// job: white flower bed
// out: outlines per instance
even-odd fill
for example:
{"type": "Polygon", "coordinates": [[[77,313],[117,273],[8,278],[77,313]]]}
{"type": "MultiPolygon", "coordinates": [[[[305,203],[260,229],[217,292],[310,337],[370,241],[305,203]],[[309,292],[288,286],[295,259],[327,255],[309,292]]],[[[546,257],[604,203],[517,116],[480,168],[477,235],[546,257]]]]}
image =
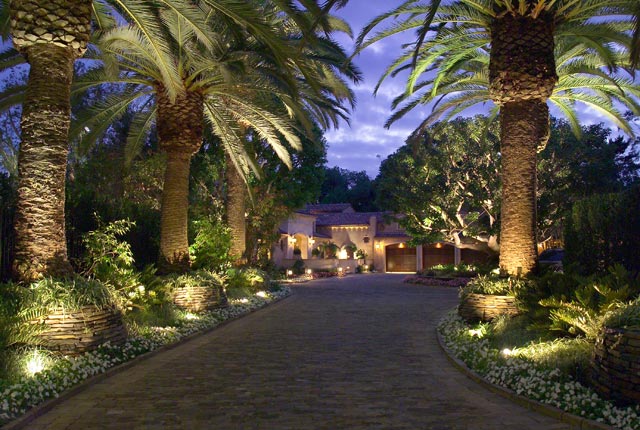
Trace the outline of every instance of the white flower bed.
{"type": "Polygon", "coordinates": [[[288,287],[276,292],[260,292],[256,296],[246,299],[230,300],[228,308],[217,309],[197,314],[186,313],[182,323],[174,327],[153,327],[140,330],[139,336],[130,338],[122,345],[116,346],[106,343],[95,350],[76,357],[67,357],[53,361],[49,367],[29,377],[25,377],[18,383],[5,388],[0,394],[0,425],[5,423],[22,415],[32,408],[51,398],[58,397],[61,393],[86,379],[104,372],[109,369],[162,346],[176,342],[183,338],[200,331],[214,327],[224,321],[240,316],[290,294],[288,287]]]}
{"type": "Polygon", "coordinates": [[[640,429],[640,406],[622,408],[614,406],[611,402],[602,399],[592,390],[584,386],[559,370],[544,368],[507,350],[501,351],[490,348],[488,340],[482,338],[482,330],[472,330],[456,313],[451,312],[440,322],[438,329],[448,349],[471,369],[492,383],[512,390],[518,394],[540,402],[554,406],[573,414],[626,430],[640,429]]]}

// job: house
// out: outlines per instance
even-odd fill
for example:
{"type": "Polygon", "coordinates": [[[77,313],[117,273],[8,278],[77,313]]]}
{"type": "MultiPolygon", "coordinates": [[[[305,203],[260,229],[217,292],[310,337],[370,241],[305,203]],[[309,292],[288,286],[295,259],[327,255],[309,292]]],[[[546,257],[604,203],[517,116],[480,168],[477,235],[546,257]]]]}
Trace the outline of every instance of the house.
{"type": "Polygon", "coordinates": [[[346,272],[353,272],[359,264],[383,272],[415,272],[439,264],[458,264],[462,262],[471,263],[483,261],[487,258],[477,251],[456,248],[453,244],[442,242],[414,247],[407,244],[410,238],[398,223],[398,216],[388,212],[356,212],[349,203],[339,204],[310,204],[295,212],[280,225],[280,239],[272,252],[272,259],[278,266],[291,267],[296,260],[303,259],[306,268],[315,269],[341,268],[346,272]],[[363,251],[366,258],[358,260],[357,255],[363,251]]]}

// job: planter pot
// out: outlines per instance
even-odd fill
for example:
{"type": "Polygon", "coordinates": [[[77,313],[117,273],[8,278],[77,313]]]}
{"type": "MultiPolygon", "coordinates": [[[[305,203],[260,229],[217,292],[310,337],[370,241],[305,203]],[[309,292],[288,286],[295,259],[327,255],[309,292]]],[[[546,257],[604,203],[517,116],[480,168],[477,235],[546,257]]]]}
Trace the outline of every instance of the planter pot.
{"type": "Polygon", "coordinates": [[[174,293],[173,301],[176,306],[191,312],[199,312],[219,307],[223,307],[227,305],[227,298],[221,288],[215,288],[199,286],[178,287],[174,293]]]}
{"type": "Polygon", "coordinates": [[[32,322],[45,325],[45,329],[37,335],[36,345],[52,351],[59,352],[66,355],[77,355],[94,349],[98,346],[108,341],[114,344],[121,344],[126,340],[127,336],[126,330],[123,324],[121,313],[113,309],[99,309],[94,306],[86,306],[74,311],[59,309],[55,309],[44,318],[32,322]]]}
{"type": "Polygon", "coordinates": [[[640,404],[640,329],[619,329],[605,328],[597,340],[594,348],[594,352],[590,363],[589,382],[600,395],[621,405],[640,404]]]}
{"type": "Polygon", "coordinates": [[[491,295],[471,293],[463,298],[458,308],[459,315],[465,320],[469,322],[488,322],[499,316],[503,315],[516,316],[519,312],[517,307],[515,298],[511,296],[491,295]]]}

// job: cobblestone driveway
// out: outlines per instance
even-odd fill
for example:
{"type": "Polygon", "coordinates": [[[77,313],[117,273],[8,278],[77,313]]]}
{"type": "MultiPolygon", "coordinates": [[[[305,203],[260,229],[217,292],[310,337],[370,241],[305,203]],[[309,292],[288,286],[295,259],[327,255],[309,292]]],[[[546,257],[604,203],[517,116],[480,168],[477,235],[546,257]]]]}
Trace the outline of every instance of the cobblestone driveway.
{"type": "Polygon", "coordinates": [[[522,408],[487,391],[456,371],[437,347],[434,327],[441,316],[457,302],[457,290],[401,284],[401,275],[354,275],[345,278],[320,280],[294,288],[294,296],[171,350],[158,355],[99,383],[66,401],[28,425],[29,429],[248,429],[282,430],[328,429],[471,429],[568,429],[566,425],[522,408]]]}

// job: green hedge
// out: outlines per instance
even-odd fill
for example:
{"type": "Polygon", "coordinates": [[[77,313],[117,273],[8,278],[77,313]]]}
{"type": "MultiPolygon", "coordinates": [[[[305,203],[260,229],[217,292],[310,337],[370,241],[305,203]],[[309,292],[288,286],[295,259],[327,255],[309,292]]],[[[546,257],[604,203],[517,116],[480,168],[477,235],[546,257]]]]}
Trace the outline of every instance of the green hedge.
{"type": "Polygon", "coordinates": [[[593,196],[575,203],[567,219],[565,230],[565,254],[564,263],[568,266],[573,265],[584,273],[597,273],[606,271],[607,267],[612,266],[616,263],[621,264],[631,271],[640,271],[640,199],[640,186],[635,186],[623,192],[593,196]]]}

